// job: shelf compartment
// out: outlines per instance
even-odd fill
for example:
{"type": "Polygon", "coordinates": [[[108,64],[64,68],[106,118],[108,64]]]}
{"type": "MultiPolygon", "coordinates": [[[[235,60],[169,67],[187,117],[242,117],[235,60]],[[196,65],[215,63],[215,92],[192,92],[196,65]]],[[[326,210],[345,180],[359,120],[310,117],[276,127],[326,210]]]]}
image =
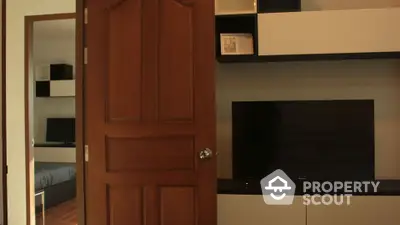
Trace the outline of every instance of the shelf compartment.
{"type": "MultiPolygon", "coordinates": [[[[226,56],[233,56],[229,55],[225,55],[221,54],[221,34],[251,34],[253,39],[252,44],[253,50],[253,54],[245,54],[248,56],[252,56],[257,55],[257,28],[256,30],[257,24],[257,18],[256,14],[245,14],[243,15],[234,15],[216,16],[216,20],[215,24],[216,30],[215,34],[216,36],[216,57],[226,56]]],[[[233,55],[234,57],[239,55],[233,55]]]]}

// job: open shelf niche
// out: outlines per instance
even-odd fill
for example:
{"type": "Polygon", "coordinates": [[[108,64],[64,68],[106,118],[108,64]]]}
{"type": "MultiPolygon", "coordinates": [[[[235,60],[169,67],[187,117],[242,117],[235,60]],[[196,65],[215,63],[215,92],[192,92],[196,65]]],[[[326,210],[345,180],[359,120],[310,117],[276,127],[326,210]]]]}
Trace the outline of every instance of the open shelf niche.
{"type": "MultiPolygon", "coordinates": [[[[224,59],[224,57],[228,57],[233,58],[240,60],[246,60],[251,59],[257,55],[257,51],[258,47],[256,42],[254,40],[257,36],[257,18],[256,14],[242,14],[238,15],[225,15],[216,17],[216,24],[215,24],[217,36],[216,37],[216,50],[217,58],[224,59]],[[222,40],[221,34],[226,35],[250,35],[251,40],[247,40],[247,42],[250,41],[250,43],[246,43],[247,49],[249,48],[250,53],[237,55],[221,55],[224,47],[226,54],[233,53],[239,51],[236,47],[232,48],[230,44],[224,41],[226,43],[221,45],[222,40]]],[[[248,38],[247,36],[242,38],[248,38]]],[[[238,44],[232,44],[235,46],[238,44]]]]}
{"type": "Polygon", "coordinates": [[[301,0],[216,0],[215,33],[216,37],[216,59],[220,62],[247,62],[325,60],[367,59],[388,58],[400,58],[400,29],[397,24],[400,19],[400,8],[358,9],[317,11],[301,11],[301,0]]]}

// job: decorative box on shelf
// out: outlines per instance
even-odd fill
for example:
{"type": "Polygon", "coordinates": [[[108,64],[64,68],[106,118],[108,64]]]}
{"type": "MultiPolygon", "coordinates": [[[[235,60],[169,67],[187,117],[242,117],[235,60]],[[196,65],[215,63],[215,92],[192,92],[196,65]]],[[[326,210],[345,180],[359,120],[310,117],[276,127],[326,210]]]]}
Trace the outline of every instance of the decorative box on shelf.
{"type": "Polygon", "coordinates": [[[253,35],[250,33],[222,33],[220,34],[221,46],[221,55],[250,55],[254,54],[253,41],[253,35]]]}

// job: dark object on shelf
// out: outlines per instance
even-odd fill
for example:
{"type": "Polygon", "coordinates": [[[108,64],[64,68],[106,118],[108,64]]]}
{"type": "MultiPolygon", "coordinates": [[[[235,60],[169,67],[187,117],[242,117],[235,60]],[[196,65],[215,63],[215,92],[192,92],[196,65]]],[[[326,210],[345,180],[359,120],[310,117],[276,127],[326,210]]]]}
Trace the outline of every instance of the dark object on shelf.
{"type": "MultiPolygon", "coordinates": [[[[230,34],[241,33],[252,34],[253,42],[254,56],[258,54],[257,27],[257,14],[243,14],[241,15],[226,15],[216,16],[216,20],[215,24],[216,28],[216,34],[215,32],[216,38],[216,56],[217,58],[221,56],[221,40],[220,35],[228,33],[230,34]]],[[[237,55],[238,57],[249,56],[253,56],[251,55],[237,55]]],[[[236,57],[236,55],[233,56],[236,57]]],[[[228,55],[231,56],[233,55],[228,55]]]]}
{"type": "Polygon", "coordinates": [[[51,64],[50,67],[50,80],[69,80],[73,79],[73,67],[72,65],[64,64],[51,64]]]}
{"type": "Polygon", "coordinates": [[[46,142],[64,143],[67,144],[75,143],[75,118],[47,118],[46,140],[46,142]]]}
{"type": "Polygon", "coordinates": [[[328,180],[375,180],[374,125],[374,100],[303,100],[301,101],[264,101],[232,102],[232,166],[233,178],[243,180],[253,179],[260,180],[277,169],[282,169],[291,179],[328,180]]]}
{"type": "Polygon", "coordinates": [[[260,13],[265,13],[284,12],[292,12],[301,11],[301,0],[258,0],[258,10],[256,10],[260,13]]]}
{"type": "Polygon", "coordinates": [[[37,81],[36,84],[36,97],[49,97],[50,95],[50,81],[37,81]]]}

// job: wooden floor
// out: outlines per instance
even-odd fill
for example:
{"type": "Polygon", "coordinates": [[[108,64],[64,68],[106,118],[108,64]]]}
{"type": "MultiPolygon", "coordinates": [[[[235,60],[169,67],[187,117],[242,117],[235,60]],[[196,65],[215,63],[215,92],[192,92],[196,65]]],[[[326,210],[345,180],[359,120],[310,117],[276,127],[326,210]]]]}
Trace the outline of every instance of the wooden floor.
{"type": "MultiPolygon", "coordinates": [[[[59,205],[51,208],[46,211],[45,214],[45,225],[77,225],[77,207],[76,200],[73,200],[66,202],[59,205]]],[[[38,216],[36,219],[36,224],[38,225],[42,225],[42,218],[38,216]]]]}

